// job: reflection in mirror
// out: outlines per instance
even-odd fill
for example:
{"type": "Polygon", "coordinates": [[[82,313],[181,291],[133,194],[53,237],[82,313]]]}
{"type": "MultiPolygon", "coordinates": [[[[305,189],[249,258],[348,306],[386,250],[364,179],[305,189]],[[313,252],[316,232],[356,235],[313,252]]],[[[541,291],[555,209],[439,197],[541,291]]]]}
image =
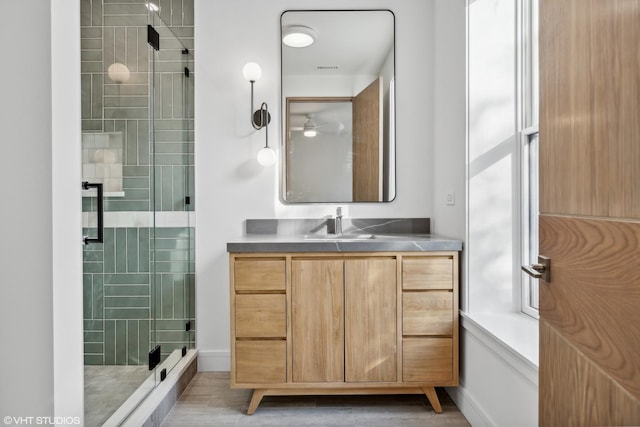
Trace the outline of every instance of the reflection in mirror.
{"type": "Polygon", "coordinates": [[[292,27],[302,27],[312,34],[313,42],[305,47],[291,47],[282,43],[282,89],[283,113],[282,200],[288,203],[331,202],[383,202],[393,200],[396,192],[395,171],[394,17],[390,11],[367,10],[363,11],[288,11],[283,13],[281,20],[283,35],[291,32],[292,27]]]}

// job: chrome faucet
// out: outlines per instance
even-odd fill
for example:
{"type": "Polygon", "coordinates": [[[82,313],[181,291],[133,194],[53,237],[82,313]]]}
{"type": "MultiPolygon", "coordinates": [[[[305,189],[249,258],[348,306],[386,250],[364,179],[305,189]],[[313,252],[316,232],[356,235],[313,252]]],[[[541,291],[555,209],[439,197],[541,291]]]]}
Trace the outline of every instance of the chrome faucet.
{"type": "Polygon", "coordinates": [[[343,217],[342,213],[342,209],[343,208],[339,207],[336,209],[335,228],[335,234],[338,235],[342,235],[342,217],[343,217]]]}

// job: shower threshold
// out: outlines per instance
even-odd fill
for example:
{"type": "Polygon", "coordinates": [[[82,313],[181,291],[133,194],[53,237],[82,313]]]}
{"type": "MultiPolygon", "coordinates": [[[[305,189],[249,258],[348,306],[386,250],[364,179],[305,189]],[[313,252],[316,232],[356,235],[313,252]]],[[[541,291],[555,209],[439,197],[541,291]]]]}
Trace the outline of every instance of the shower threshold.
{"type": "Polygon", "coordinates": [[[144,425],[149,421],[154,420],[153,425],[159,425],[177,400],[186,386],[197,371],[197,350],[192,349],[182,358],[180,349],[173,351],[162,364],[158,365],[156,372],[150,374],[143,384],[123,403],[103,425],[103,427],[132,426],[138,427],[144,425]],[[161,370],[167,368],[167,376],[163,381],[156,385],[156,374],[159,378],[161,370]],[[178,388],[177,393],[171,392],[178,388]]]}

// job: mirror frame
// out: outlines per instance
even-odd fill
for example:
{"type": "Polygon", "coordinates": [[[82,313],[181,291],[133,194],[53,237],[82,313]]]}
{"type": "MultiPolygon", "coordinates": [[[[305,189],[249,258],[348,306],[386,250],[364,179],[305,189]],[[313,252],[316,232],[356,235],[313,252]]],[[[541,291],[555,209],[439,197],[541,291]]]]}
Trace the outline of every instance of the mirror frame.
{"type": "MultiPolygon", "coordinates": [[[[281,138],[279,147],[281,151],[279,157],[280,161],[278,195],[281,203],[287,205],[310,204],[336,204],[389,203],[395,200],[398,192],[397,185],[397,173],[396,150],[397,145],[396,118],[396,102],[395,77],[397,73],[396,46],[396,25],[394,12],[389,9],[287,9],[282,12],[279,20],[280,26],[279,36],[280,50],[280,99],[279,106],[281,118],[279,125],[281,138]],[[282,41],[283,31],[282,20],[284,15],[290,12],[387,12],[391,15],[393,30],[393,39],[392,43],[393,51],[393,89],[390,95],[392,99],[388,113],[388,122],[384,125],[385,130],[392,138],[393,149],[384,157],[384,165],[391,170],[386,174],[388,181],[393,182],[393,191],[388,200],[373,201],[290,201],[286,199],[288,176],[287,166],[288,156],[286,152],[288,137],[288,102],[283,92],[284,86],[284,49],[282,41]]],[[[317,96],[294,96],[298,99],[309,98],[320,98],[317,96]]],[[[322,98],[348,99],[348,97],[335,96],[322,98]]]]}

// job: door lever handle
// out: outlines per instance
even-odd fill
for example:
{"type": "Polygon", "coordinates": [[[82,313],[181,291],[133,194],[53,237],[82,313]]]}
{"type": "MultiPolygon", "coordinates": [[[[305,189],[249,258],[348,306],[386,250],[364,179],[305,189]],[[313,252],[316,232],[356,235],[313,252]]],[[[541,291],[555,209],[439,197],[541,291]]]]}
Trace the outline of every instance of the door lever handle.
{"type": "Polygon", "coordinates": [[[532,277],[536,279],[541,279],[546,282],[551,282],[550,269],[551,260],[547,257],[539,254],[538,259],[538,263],[522,266],[522,270],[532,277]]]}

